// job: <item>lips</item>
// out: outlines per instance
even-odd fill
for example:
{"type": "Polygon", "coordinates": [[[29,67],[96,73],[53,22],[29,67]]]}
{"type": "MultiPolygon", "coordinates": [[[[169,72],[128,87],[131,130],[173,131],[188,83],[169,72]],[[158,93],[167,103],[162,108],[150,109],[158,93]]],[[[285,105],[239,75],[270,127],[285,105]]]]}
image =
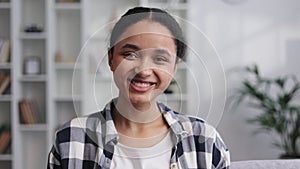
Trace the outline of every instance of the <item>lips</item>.
{"type": "Polygon", "coordinates": [[[146,92],[150,90],[150,89],[157,83],[148,81],[137,79],[131,79],[127,80],[130,82],[130,88],[134,90],[134,91],[141,92],[146,92]]]}

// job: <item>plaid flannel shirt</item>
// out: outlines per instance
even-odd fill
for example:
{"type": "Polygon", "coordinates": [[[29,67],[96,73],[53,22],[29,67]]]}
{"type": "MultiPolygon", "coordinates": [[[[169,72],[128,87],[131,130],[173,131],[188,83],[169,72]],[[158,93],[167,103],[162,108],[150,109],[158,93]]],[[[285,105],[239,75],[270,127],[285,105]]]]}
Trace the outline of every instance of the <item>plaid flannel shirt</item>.
{"type": "MultiPolygon", "coordinates": [[[[55,142],[48,156],[48,160],[47,169],[53,169],[109,169],[114,153],[114,147],[118,142],[119,137],[111,116],[111,109],[114,104],[112,100],[110,103],[106,105],[103,111],[89,115],[89,116],[76,118],[67,123],[57,131],[55,142]]],[[[172,149],[170,160],[170,169],[177,169],[228,169],[230,164],[230,157],[229,152],[215,128],[209,125],[199,118],[187,116],[173,111],[161,103],[157,103],[164,117],[170,128],[172,135],[172,140],[175,146],[172,149]]]]}

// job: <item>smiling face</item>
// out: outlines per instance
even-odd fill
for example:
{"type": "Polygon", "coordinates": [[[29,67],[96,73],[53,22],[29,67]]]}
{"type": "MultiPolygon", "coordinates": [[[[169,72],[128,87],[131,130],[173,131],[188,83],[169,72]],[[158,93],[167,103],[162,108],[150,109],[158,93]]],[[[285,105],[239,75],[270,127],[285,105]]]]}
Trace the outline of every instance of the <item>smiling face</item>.
{"type": "Polygon", "coordinates": [[[125,99],[131,102],[136,107],[146,104],[156,102],[156,98],[168,87],[177,68],[176,57],[176,45],[171,33],[166,27],[156,22],[146,20],[142,20],[128,27],[113,48],[113,52],[109,52],[109,65],[114,74],[114,79],[116,84],[119,89],[119,99],[125,99]]]}

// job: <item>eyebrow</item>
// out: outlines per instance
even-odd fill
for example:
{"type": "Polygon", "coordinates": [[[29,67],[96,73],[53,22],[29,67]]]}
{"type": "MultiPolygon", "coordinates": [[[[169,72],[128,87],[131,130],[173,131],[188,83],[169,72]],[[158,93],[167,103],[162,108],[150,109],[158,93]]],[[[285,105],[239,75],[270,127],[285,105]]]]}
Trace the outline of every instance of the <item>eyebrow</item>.
{"type": "Polygon", "coordinates": [[[126,49],[127,48],[135,50],[139,50],[141,49],[137,46],[132,44],[124,44],[126,45],[122,46],[122,49],[126,49]]]}
{"type": "MultiPolygon", "coordinates": [[[[136,45],[132,44],[124,44],[126,45],[122,46],[122,49],[127,49],[125,48],[136,50],[134,51],[138,51],[142,49],[136,45]]],[[[168,50],[162,49],[154,49],[155,53],[158,54],[165,54],[169,56],[170,58],[172,56],[168,50]]]]}

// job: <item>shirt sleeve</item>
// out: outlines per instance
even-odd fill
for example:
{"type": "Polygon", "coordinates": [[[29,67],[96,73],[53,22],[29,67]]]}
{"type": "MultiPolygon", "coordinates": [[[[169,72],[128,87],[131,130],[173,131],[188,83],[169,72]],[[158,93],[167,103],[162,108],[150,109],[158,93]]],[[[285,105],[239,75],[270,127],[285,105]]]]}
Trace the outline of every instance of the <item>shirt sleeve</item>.
{"type": "Polygon", "coordinates": [[[48,155],[47,169],[62,169],[61,162],[61,157],[56,145],[55,143],[52,147],[52,148],[48,155]]]}
{"type": "Polygon", "coordinates": [[[229,169],[230,165],[230,154],[228,148],[227,148],[219,134],[217,132],[216,137],[216,139],[213,145],[212,161],[212,165],[213,165],[215,169],[229,169]]]}

